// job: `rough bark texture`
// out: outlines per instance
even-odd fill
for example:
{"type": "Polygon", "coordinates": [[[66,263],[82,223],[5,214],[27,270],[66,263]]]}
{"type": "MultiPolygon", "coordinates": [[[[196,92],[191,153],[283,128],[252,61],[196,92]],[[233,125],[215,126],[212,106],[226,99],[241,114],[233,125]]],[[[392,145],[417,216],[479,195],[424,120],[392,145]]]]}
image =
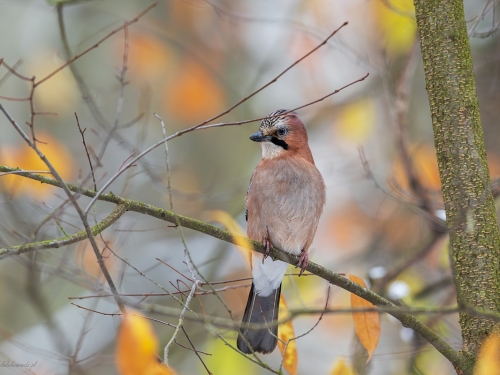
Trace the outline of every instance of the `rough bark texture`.
{"type": "MultiPolygon", "coordinates": [[[[496,312],[500,311],[499,261],[500,257],[500,239],[485,150],[471,57],[462,0],[415,0],[416,15],[420,39],[436,149],[450,237],[450,248],[459,305],[487,309],[496,312]]],[[[460,313],[460,319],[463,341],[462,353],[470,359],[474,359],[483,340],[493,330],[494,322],[465,313],[460,313]]]]}

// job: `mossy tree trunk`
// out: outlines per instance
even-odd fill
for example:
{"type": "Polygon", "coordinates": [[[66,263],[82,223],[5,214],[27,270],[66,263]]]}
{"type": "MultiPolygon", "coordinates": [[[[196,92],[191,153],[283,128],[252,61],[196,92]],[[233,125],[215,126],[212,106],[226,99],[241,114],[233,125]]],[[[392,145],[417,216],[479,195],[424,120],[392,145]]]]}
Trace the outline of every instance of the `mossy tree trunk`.
{"type": "MultiPolygon", "coordinates": [[[[459,305],[500,312],[500,239],[485,149],[469,43],[462,0],[414,0],[427,89],[431,112],[435,143],[449,231],[451,257],[459,305]]],[[[481,344],[494,327],[495,322],[461,312],[460,320],[463,342],[462,353],[474,362],[481,344]]]]}

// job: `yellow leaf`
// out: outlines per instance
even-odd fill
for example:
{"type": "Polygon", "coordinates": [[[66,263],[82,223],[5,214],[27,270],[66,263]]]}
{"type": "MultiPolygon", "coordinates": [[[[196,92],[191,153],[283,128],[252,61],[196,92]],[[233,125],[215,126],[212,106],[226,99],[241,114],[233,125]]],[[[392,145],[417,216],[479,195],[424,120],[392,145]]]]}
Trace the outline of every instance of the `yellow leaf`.
{"type": "MultiPolygon", "coordinates": [[[[224,343],[221,339],[210,339],[207,344],[206,348],[204,350],[210,353],[210,356],[203,357],[207,366],[213,375],[233,375],[237,374],[252,375],[262,374],[260,366],[256,365],[224,343]]],[[[199,361],[199,370],[197,374],[207,373],[199,361]]]]}
{"type": "Polygon", "coordinates": [[[389,0],[385,1],[374,1],[372,6],[375,8],[373,13],[376,17],[379,28],[382,34],[382,42],[387,51],[391,55],[396,55],[406,53],[412,46],[415,40],[416,30],[416,24],[414,14],[414,5],[412,0],[389,0]]]}
{"type": "Polygon", "coordinates": [[[337,134],[346,139],[354,143],[363,143],[372,133],[374,122],[376,116],[375,111],[375,107],[371,99],[362,99],[348,104],[342,108],[337,121],[337,134]]]}
{"type": "Polygon", "coordinates": [[[500,337],[498,332],[495,331],[486,338],[481,347],[479,352],[478,359],[477,363],[474,370],[474,375],[500,375],[500,358],[499,354],[500,344],[500,337]]]}
{"type": "Polygon", "coordinates": [[[250,242],[246,238],[244,233],[242,229],[239,225],[233,218],[233,217],[226,212],[221,210],[212,210],[210,211],[206,211],[205,213],[207,220],[221,223],[228,231],[243,237],[234,237],[236,242],[237,248],[245,260],[248,266],[251,267],[251,252],[248,248],[252,246],[250,242]]]}
{"type": "MultiPolygon", "coordinates": [[[[360,312],[358,313],[352,313],[353,317],[356,333],[360,341],[367,351],[368,353],[367,363],[370,360],[378,344],[380,333],[380,318],[378,312],[360,312]]],[[[351,293],[351,307],[354,309],[373,308],[375,306],[369,302],[351,293]]],[[[347,275],[352,282],[359,284],[366,289],[366,285],[362,279],[353,275],[347,275]]]]}
{"type": "Polygon", "coordinates": [[[129,312],[122,320],[117,337],[116,351],[115,355],[117,367],[120,375],[173,375],[174,373],[170,368],[158,362],[157,354],[158,348],[158,340],[152,326],[148,320],[138,315],[129,312]]]}
{"type": "MultiPolygon", "coordinates": [[[[72,155],[66,148],[64,144],[49,134],[41,131],[37,131],[36,138],[45,143],[38,142],[37,146],[63,178],[67,181],[73,176],[76,169],[72,155]]],[[[45,163],[40,159],[36,152],[23,142],[13,146],[9,145],[0,147],[0,164],[20,168],[24,170],[45,171],[49,170],[45,163]]],[[[17,193],[29,195],[41,199],[46,199],[51,193],[58,189],[48,185],[13,174],[0,176],[0,184],[8,191],[12,194],[17,193]]],[[[49,173],[43,176],[52,177],[49,173]]]]}
{"type": "Polygon", "coordinates": [[[355,372],[353,368],[348,364],[346,362],[344,358],[340,358],[335,361],[331,371],[330,371],[329,375],[355,375],[355,372]]]}
{"type": "MultiPolygon", "coordinates": [[[[51,112],[55,112],[62,116],[68,115],[74,111],[76,103],[80,96],[76,82],[70,70],[67,68],[60,71],[49,79],[37,87],[34,93],[35,104],[38,111],[51,112]]],[[[38,81],[47,76],[65,63],[59,56],[61,52],[55,50],[45,50],[41,53],[37,53],[35,59],[28,62],[27,72],[30,72],[29,76],[35,75],[38,81]]]]}
{"type": "MultiPolygon", "coordinates": [[[[284,367],[290,375],[297,375],[298,357],[295,340],[288,341],[295,337],[293,326],[291,320],[278,327],[278,335],[279,339],[278,344],[279,349],[284,357],[283,362],[284,367]],[[286,352],[284,352],[286,343],[289,343],[286,347],[286,352]]],[[[288,315],[288,309],[283,294],[280,297],[280,303],[278,319],[279,320],[285,319],[288,315]]]]}

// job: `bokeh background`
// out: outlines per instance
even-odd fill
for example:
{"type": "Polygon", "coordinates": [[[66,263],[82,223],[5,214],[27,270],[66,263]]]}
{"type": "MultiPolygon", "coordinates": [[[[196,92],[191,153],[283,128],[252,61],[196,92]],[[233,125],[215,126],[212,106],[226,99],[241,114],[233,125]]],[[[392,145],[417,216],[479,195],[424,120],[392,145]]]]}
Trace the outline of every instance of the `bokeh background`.
{"type": "MultiPolygon", "coordinates": [[[[107,144],[101,163],[94,168],[98,186],[102,186],[126,159],[163,138],[156,112],[164,119],[168,135],[218,114],[263,85],[311,49],[345,21],[350,23],[324,46],[263,91],[223,117],[221,121],[238,121],[261,117],[278,108],[294,108],[317,99],[369,73],[368,78],[323,101],[298,111],[309,132],[311,150],[327,185],[327,203],[309,259],[337,272],[356,274],[374,285],[409,254],[423,254],[376,290],[397,303],[415,306],[449,306],[455,302],[445,235],[436,235],[429,223],[444,218],[427,96],[411,0],[292,0],[286,1],[242,0],[164,0],[128,29],[127,70],[120,84],[126,42],[122,30],[75,62],[73,70],[66,68],[35,89],[35,110],[58,114],[36,116],[35,128],[40,147],[67,181],[91,187],[88,160],[75,119],[76,111],[92,158],[107,144]],[[409,181],[404,155],[409,155],[413,171],[426,194],[420,195],[409,181]],[[118,125],[110,140],[106,140],[113,125],[118,125]]],[[[67,298],[109,294],[91,248],[85,243],[0,260],[0,361],[37,363],[30,371],[37,374],[115,374],[114,353],[118,317],[100,315],[77,308],[69,302],[107,313],[118,312],[112,297],[69,300],[67,298]]],[[[197,219],[209,221],[215,209],[225,211],[244,227],[244,199],[250,176],[260,157],[260,147],[247,138],[259,127],[256,123],[191,132],[169,142],[173,203],[176,212],[197,219]]],[[[392,318],[382,313],[382,334],[378,348],[366,369],[350,314],[326,315],[311,333],[297,341],[299,374],[329,374],[341,358],[368,374],[454,374],[453,368],[438,352],[392,318]]],[[[97,239],[104,250],[104,242],[135,269],[105,250],[106,261],[121,293],[158,293],[163,291],[138,271],[173,293],[181,276],[155,259],[159,258],[187,275],[180,232],[162,221],[129,212],[97,239]]],[[[66,61],[66,52],[54,1],[3,0],[0,5],[0,58],[26,76],[44,77],[66,61]]],[[[64,236],[82,230],[82,224],[61,190],[11,175],[0,177],[0,247],[5,247],[64,236]]],[[[465,4],[482,119],[492,178],[500,176],[498,109],[500,75],[497,0],[465,0],[465,4]]],[[[127,20],[131,20],[152,2],[135,0],[69,1],[62,10],[70,56],[80,53],[127,20]]],[[[165,148],[158,148],[112,183],[109,191],[121,196],[169,208],[165,148]]],[[[202,275],[213,282],[251,276],[245,257],[233,246],[185,229],[187,245],[202,275]]],[[[231,350],[199,322],[187,321],[185,327],[196,348],[211,354],[202,357],[213,374],[260,374],[269,373],[231,350]]],[[[0,119],[0,164],[38,171],[47,169],[2,115],[0,119]]],[[[283,292],[289,307],[322,308],[325,302],[328,285],[317,277],[286,277],[283,292]]],[[[30,96],[30,84],[12,75],[1,81],[0,101],[27,132],[30,110],[28,102],[8,100],[30,96]]],[[[457,350],[461,344],[457,314],[420,316],[457,350]]],[[[179,374],[202,374],[207,372],[193,352],[174,345],[169,362],[179,374]]],[[[247,300],[248,286],[219,293],[239,320],[247,300]]],[[[214,316],[229,317],[218,298],[208,295],[195,299],[193,309],[214,316]]],[[[329,307],[350,307],[349,293],[332,286],[329,307]]],[[[294,319],[295,334],[303,334],[317,322],[318,315],[294,319]]],[[[170,297],[129,297],[130,301],[179,307],[170,297]]],[[[92,212],[92,222],[103,219],[115,207],[100,201],[92,212]]],[[[166,344],[174,330],[159,323],[153,323],[162,346],[166,344]]],[[[264,359],[272,366],[278,366],[281,358],[278,350],[264,359]]],[[[20,374],[27,369],[0,368],[0,374],[20,374]]],[[[222,329],[220,333],[234,344],[236,332],[222,329]]],[[[175,323],[178,319],[150,313],[151,317],[175,323]]],[[[0,65],[0,78],[9,72],[0,65]]],[[[78,198],[84,208],[90,200],[78,198]]]]}

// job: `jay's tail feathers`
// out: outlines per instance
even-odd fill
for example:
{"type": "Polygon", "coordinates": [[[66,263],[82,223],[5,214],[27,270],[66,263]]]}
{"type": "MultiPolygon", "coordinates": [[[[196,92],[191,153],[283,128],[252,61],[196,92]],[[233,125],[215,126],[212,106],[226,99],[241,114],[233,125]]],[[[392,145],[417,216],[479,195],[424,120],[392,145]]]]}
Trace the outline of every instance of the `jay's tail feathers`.
{"type": "Polygon", "coordinates": [[[264,354],[273,352],[277,344],[277,339],[278,329],[277,325],[272,325],[277,322],[281,289],[281,284],[277,289],[273,290],[269,296],[259,296],[255,290],[253,282],[252,285],[242,321],[247,327],[241,327],[237,341],[237,345],[238,349],[245,353],[252,353],[251,347],[254,352],[259,352],[264,354]],[[269,325],[269,327],[263,328],[253,329],[249,324],[269,325]]]}

